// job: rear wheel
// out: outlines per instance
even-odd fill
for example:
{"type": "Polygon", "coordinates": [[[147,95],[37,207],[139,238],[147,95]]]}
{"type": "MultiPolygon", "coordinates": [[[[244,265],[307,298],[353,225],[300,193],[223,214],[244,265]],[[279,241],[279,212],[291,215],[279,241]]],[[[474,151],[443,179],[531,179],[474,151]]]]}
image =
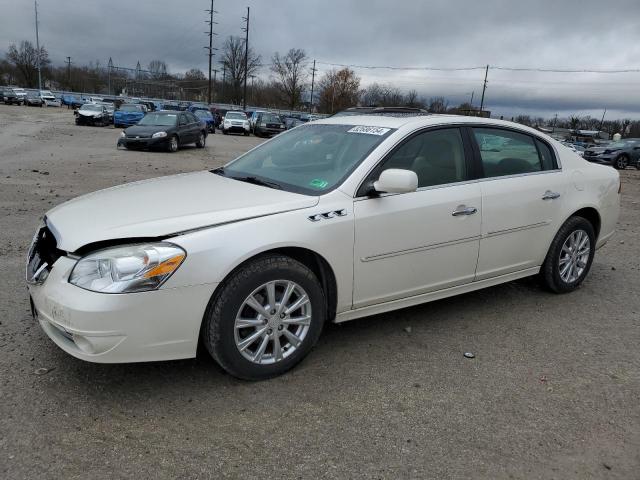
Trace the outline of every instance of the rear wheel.
{"type": "Polygon", "coordinates": [[[206,138],[203,132],[200,132],[198,140],[195,144],[197,148],[204,148],[206,140],[206,138]]]}
{"type": "Polygon", "coordinates": [[[575,290],[587,276],[592,263],[595,251],[595,232],[591,223],[583,217],[575,216],[568,219],[562,226],[554,238],[540,272],[540,276],[545,286],[555,293],[565,293],[575,290]]]}
{"type": "Polygon", "coordinates": [[[614,167],[617,169],[625,169],[628,164],[629,159],[628,159],[627,155],[620,155],[614,162],[614,167]]]}
{"type": "Polygon", "coordinates": [[[203,342],[212,357],[230,374],[246,380],[260,380],[280,375],[294,366],[307,355],[319,337],[326,317],[326,305],[323,290],[316,276],[304,265],[289,257],[281,255],[269,255],[255,259],[239,269],[229,277],[213,296],[206,311],[202,331],[203,342]]]}

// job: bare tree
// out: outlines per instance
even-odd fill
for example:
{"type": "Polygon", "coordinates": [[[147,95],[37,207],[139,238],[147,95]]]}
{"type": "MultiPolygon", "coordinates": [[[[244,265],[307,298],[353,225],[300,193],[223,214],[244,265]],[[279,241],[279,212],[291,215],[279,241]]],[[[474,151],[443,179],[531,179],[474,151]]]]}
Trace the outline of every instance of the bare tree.
{"type": "Polygon", "coordinates": [[[161,79],[165,78],[168,74],[168,69],[165,61],[157,59],[153,59],[149,64],[148,69],[151,73],[152,79],[161,79]]]}
{"type": "Polygon", "coordinates": [[[185,80],[198,81],[206,80],[206,76],[205,75],[200,69],[196,68],[191,68],[191,69],[186,72],[185,72],[184,76],[185,80]]]}
{"type": "Polygon", "coordinates": [[[345,68],[338,71],[332,70],[326,73],[319,83],[320,90],[319,107],[321,111],[329,113],[334,113],[340,110],[357,105],[359,94],[360,78],[356,75],[354,71],[348,68],[345,68]]]}
{"type": "Polygon", "coordinates": [[[7,58],[15,67],[24,82],[25,86],[33,88],[37,86],[38,82],[38,57],[39,57],[41,69],[46,67],[50,62],[47,51],[44,46],[40,46],[39,56],[37,48],[29,41],[21,41],[19,47],[14,44],[10,44],[7,54],[7,58]]]}
{"type": "MultiPolygon", "coordinates": [[[[429,99],[428,106],[428,111],[432,113],[446,113],[448,109],[448,101],[446,101],[444,97],[433,97],[429,99]]],[[[459,107],[457,108],[462,108],[462,105],[459,107]]]]}
{"type": "Polygon", "coordinates": [[[404,104],[408,107],[410,107],[417,108],[422,106],[420,100],[419,102],[418,92],[414,89],[413,89],[406,93],[404,104]]]}
{"type": "MultiPolygon", "coordinates": [[[[224,42],[222,49],[222,58],[221,63],[226,69],[227,81],[227,85],[230,86],[231,92],[225,92],[231,99],[233,103],[242,104],[243,89],[242,89],[245,73],[245,45],[244,40],[239,37],[231,36],[224,42]]],[[[260,66],[260,56],[255,54],[253,50],[249,47],[247,58],[247,78],[255,74],[260,66]]]]}
{"type": "Polygon", "coordinates": [[[275,78],[275,84],[285,100],[287,107],[293,110],[301,101],[302,92],[306,85],[308,74],[305,63],[307,56],[303,49],[290,49],[285,56],[280,56],[277,51],[272,58],[272,65],[271,70],[274,74],[275,78]]]}

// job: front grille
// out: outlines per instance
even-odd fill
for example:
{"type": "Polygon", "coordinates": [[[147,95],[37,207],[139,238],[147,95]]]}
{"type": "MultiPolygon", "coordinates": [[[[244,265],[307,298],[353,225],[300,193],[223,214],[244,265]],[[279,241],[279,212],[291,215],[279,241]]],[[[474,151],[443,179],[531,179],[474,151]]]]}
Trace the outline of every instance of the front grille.
{"type": "Polygon", "coordinates": [[[127,135],[126,138],[131,139],[147,139],[152,137],[149,135],[127,135]]]}
{"type": "Polygon", "coordinates": [[[47,225],[43,225],[36,233],[32,242],[28,255],[26,271],[26,278],[28,283],[36,284],[44,282],[53,265],[60,257],[64,255],[64,252],[58,249],[55,237],[47,225]]]}

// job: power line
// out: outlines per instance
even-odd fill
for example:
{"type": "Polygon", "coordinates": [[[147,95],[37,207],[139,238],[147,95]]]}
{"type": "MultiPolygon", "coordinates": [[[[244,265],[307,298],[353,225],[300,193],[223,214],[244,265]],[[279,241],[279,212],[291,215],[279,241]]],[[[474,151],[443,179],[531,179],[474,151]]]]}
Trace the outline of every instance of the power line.
{"type": "MultiPolygon", "coordinates": [[[[598,73],[602,74],[631,73],[640,73],[640,68],[613,68],[609,69],[601,68],[585,68],[567,69],[553,68],[531,67],[512,67],[496,65],[490,65],[488,69],[494,70],[533,72],[554,73],[598,73]]],[[[362,69],[369,69],[373,70],[378,69],[409,71],[462,71],[485,70],[486,66],[441,67],[417,66],[399,66],[377,65],[359,65],[317,61],[317,63],[330,66],[343,67],[362,69]]]]}

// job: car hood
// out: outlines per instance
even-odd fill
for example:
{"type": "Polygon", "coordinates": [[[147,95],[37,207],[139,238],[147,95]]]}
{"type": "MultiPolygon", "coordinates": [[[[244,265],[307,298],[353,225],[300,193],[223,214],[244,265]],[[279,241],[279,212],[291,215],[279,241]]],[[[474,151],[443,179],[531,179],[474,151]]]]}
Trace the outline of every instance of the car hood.
{"type": "Polygon", "coordinates": [[[205,171],[140,181],[99,191],[82,196],[55,207],[46,214],[47,222],[57,239],[59,249],[71,252],[91,243],[115,239],[164,237],[185,231],[300,209],[314,207],[320,198],[249,184],[205,171]]]}
{"type": "Polygon", "coordinates": [[[130,135],[149,136],[157,132],[164,131],[173,131],[175,128],[175,126],[163,126],[141,125],[135,125],[125,129],[125,134],[130,135]]]}
{"type": "Polygon", "coordinates": [[[102,112],[78,110],[78,114],[83,116],[90,117],[94,117],[101,116],[102,114],[102,112]]]}

